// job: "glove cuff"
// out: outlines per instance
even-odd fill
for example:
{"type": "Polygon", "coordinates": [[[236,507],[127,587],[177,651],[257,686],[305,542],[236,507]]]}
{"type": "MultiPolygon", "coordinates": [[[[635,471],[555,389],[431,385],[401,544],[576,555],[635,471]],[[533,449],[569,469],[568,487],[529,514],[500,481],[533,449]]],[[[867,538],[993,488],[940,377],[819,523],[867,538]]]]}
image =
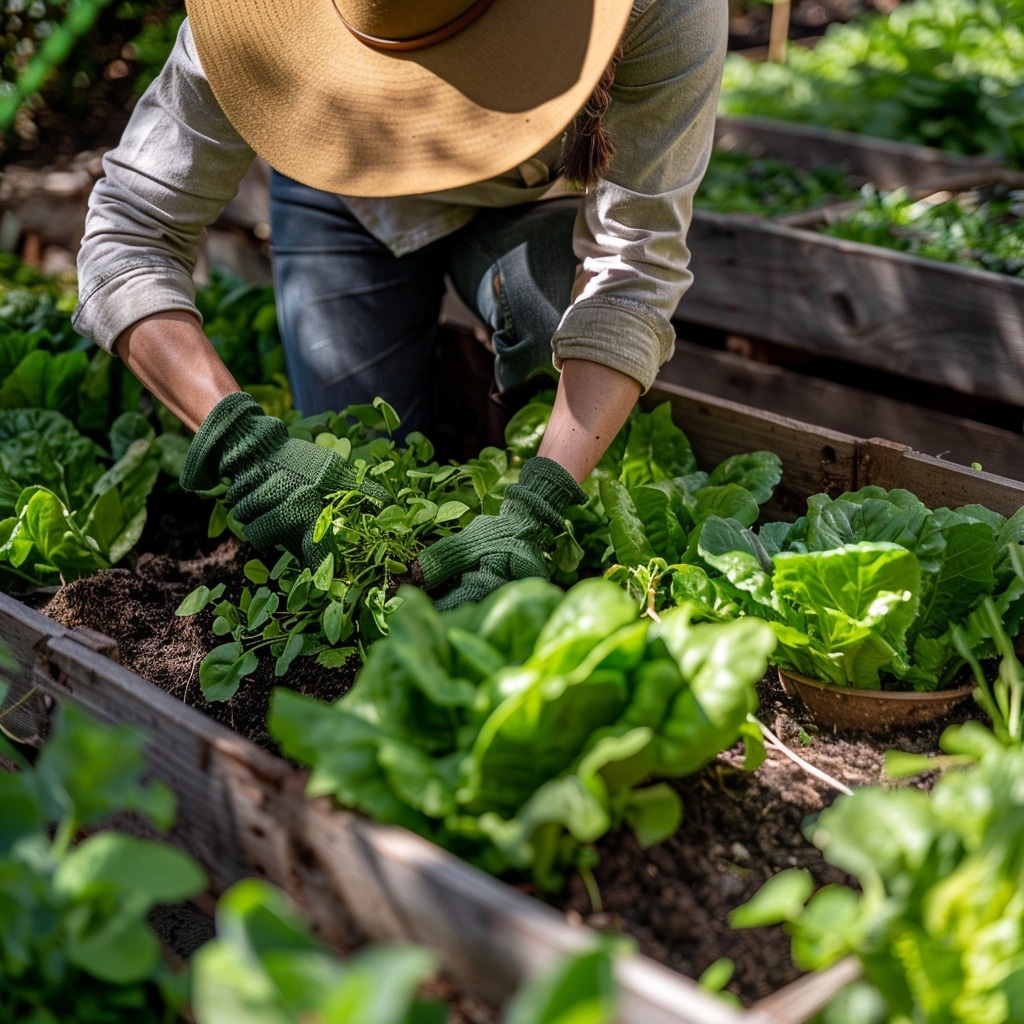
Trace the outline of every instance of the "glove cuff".
{"type": "Polygon", "coordinates": [[[547,457],[535,456],[524,462],[519,479],[519,486],[549,504],[559,517],[563,517],[569,506],[576,504],[585,504],[589,497],[573,476],[558,463],[547,457]]]}
{"type": "Polygon", "coordinates": [[[280,422],[271,417],[267,417],[259,403],[248,393],[240,391],[227,395],[212,409],[200,426],[190,445],[182,469],[180,484],[187,490],[207,490],[215,487],[223,476],[233,477],[235,468],[231,456],[239,447],[239,442],[246,441],[244,446],[250,454],[263,447],[265,455],[284,439],[268,435],[287,432],[282,423],[277,431],[273,429],[280,422]],[[269,429],[263,430],[253,429],[265,422],[269,429]]]}

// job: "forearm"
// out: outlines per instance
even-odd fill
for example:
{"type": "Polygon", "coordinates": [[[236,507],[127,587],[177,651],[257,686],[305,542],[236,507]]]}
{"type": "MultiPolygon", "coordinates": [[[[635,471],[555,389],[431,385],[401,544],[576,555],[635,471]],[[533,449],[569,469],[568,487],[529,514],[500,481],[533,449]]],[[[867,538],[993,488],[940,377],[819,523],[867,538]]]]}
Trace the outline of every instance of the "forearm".
{"type": "Polygon", "coordinates": [[[197,318],[186,312],[172,310],[143,318],[124,331],[114,344],[114,350],[137,378],[191,430],[196,431],[212,408],[227,395],[241,389],[205,335],[197,318]]]}
{"type": "Polygon", "coordinates": [[[582,481],[599,461],[633,409],[641,392],[640,384],[627,374],[595,362],[571,359],[563,363],[552,414],[538,453],[559,463],[578,481],[582,481]]]}

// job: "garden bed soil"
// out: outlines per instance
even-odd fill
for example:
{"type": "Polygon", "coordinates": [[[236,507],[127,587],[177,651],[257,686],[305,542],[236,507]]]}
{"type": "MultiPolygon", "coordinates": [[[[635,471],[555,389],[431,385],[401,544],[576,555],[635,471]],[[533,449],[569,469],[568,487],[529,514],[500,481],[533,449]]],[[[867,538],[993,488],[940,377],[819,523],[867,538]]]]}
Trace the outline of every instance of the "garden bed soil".
{"type": "MultiPolygon", "coordinates": [[[[627,831],[605,837],[598,845],[600,861],[594,873],[601,905],[596,909],[581,878],[572,877],[563,893],[550,901],[572,920],[631,936],[643,954],[695,979],[717,960],[728,957],[736,967],[729,989],[747,1006],[779,989],[800,975],[790,958],[788,938],[778,929],[732,930],[726,921],[730,911],[751,897],[766,879],[784,868],[805,867],[819,884],[854,881],[826,863],[804,834],[806,823],[833,801],[840,791],[807,771],[778,750],[769,749],[768,760],[752,774],[742,770],[743,750],[738,745],[693,776],[675,782],[684,804],[684,824],[672,839],[643,851],[627,831]]],[[[233,538],[211,542],[201,535],[208,505],[183,503],[195,515],[190,530],[168,533],[169,519],[158,519],[133,569],[114,568],[71,583],[33,603],[66,628],[89,627],[117,640],[121,664],[267,749],[275,749],[264,724],[272,688],[284,684],[328,702],[352,687],[358,665],[330,671],[297,661],[285,679],[274,678],[269,661],[226,703],[212,704],[204,700],[197,676],[203,655],[220,641],[211,634],[208,613],[176,618],[176,606],[200,582],[210,586],[221,581],[237,589],[243,582],[241,567],[255,552],[233,538]]],[[[935,753],[943,727],[978,712],[972,701],[936,723],[893,734],[841,733],[816,727],[801,706],[783,692],[773,669],[760,683],[760,719],[789,749],[847,788],[884,783],[884,754],[891,747],[922,753],[935,753]]],[[[461,1004],[457,993],[446,993],[453,1004],[453,1024],[486,1024],[488,1011],[477,1004],[461,1004]]],[[[901,784],[929,786],[926,776],[901,784]]]]}

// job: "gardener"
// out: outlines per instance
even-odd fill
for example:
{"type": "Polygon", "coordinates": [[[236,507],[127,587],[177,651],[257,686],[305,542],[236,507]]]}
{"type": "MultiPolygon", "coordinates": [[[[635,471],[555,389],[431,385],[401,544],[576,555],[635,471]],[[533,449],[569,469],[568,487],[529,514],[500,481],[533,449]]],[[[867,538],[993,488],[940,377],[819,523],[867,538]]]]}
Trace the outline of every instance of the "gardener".
{"type": "Polygon", "coordinates": [[[255,152],[270,164],[274,282],[289,378],[297,407],[310,414],[385,397],[408,428],[430,430],[424,390],[446,276],[492,331],[497,399],[510,401],[544,374],[557,375],[556,401],[538,456],[527,461],[497,515],[477,517],[466,529],[427,548],[420,560],[424,585],[447,604],[481,597],[506,580],[547,573],[544,547],[572,504],[586,499],[580,486],[674,347],[670,317],[691,280],[686,242],[693,195],[709,158],[727,26],[725,0],[339,0],[192,0],[173,52],[158,78],[138,103],[118,147],[104,157],[105,176],[94,189],[80,255],[76,329],[122,358],[137,377],[196,434],[185,461],[182,486],[205,491],[228,477],[227,501],[257,547],[279,544],[312,561],[312,528],[325,496],[353,483],[353,470],[336,453],[288,436],[285,426],[241,390],[204,335],[195,305],[192,274],[201,233],[232,197],[255,152]]]}

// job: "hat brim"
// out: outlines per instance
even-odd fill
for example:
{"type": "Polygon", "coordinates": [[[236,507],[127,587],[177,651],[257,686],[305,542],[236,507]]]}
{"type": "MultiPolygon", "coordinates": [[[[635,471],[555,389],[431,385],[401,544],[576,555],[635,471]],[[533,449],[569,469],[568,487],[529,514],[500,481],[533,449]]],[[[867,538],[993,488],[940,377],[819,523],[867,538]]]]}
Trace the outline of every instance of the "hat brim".
{"type": "Polygon", "coordinates": [[[201,63],[223,112],[248,144],[275,169],[312,187],[353,196],[397,196],[441,191],[490,178],[524,162],[564,129],[587,100],[617,46],[632,7],[631,0],[497,0],[465,30],[434,46],[409,52],[381,51],[359,41],[346,27],[331,0],[292,0],[258,4],[248,0],[187,0],[187,10],[201,63]]]}

